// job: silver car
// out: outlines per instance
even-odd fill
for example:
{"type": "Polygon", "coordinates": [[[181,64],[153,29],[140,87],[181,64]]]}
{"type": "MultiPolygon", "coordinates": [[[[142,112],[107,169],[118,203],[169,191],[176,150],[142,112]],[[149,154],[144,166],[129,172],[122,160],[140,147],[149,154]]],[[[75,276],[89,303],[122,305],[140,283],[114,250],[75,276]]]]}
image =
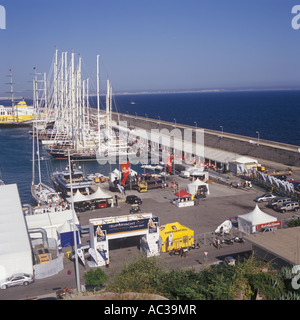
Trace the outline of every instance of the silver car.
{"type": "Polygon", "coordinates": [[[0,287],[1,289],[5,289],[9,287],[16,286],[24,285],[25,286],[29,284],[34,282],[34,276],[31,274],[21,273],[17,273],[19,274],[15,274],[8,278],[3,281],[0,282],[0,287]]]}
{"type": "Polygon", "coordinates": [[[263,196],[256,197],[254,201],[259,202],[270,201],[275,198],[277,197],[271,193],[267,193],[265,194],[261,195],[263,196]]]}

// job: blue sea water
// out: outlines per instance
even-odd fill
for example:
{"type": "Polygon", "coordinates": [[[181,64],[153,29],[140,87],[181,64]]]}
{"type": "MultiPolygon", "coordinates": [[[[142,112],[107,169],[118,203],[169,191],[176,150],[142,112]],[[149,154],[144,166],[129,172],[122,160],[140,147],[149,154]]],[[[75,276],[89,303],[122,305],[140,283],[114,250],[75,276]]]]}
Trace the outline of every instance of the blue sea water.
{"type": "MultiPolygon", "coordinates": [[[[121,95],[114,96],[115,111],[148,117],[173,122],[175,117],[177,123],[192,125],[196,122],[198,127],[219,130],[222,125],[225,132],[234,133],[256,138],[256,131],[260,131],[260,138],[296,145],[300,146],[300,91],[264,91],[256,92],[216,92],[157,94],[121,95]]],[[[0,176],[6,184],[17,183],[22,203],[27,203],[31,202],[30,188],[32,176],[32,141],[29,132],[29,128],[7,128],[0,130],[0,176]]],[[[67,165],[66,161],[50,159],[45,150],[42,149],[41,154],[46,160],[42,161],[42,181],[51,184],[50,177],[53,171],[64,169],[67,165]]],[[[102,167],[96,161],[90,162],[79,162],[85,174],[99,172],[106,175],[117,166],[107,164],[102,167]]],[[[10,105],[10,101],[0,101],[0,104],[10,105]]],[[[96,99],[91,99],[92,106],[96,106],[96,99]]],[[[132,168],[139,172],[139,167],[132,168]]],[[[104,98],[102,97],[102,105],[104,105],[104,98]]]]}
{"type": "Polygon", "coordinates": [[[220,126],[223,126],[224,132],[233,133],[257,138],[256,130],[260,132],[260,138],[275,141],[296,145],[300,145],[300,91],[249,91],[247,92],[214,92],[192,93],[160,94],[139,95],[131,96],[120,96],[116,97],[118,111],[123,113],[136,114],[142,116],[146,115],[151,118],[161,119],[166,121],[175,122],[185,124],[194,126],[196,121],[198,127],[216,130],[221,130],[220,126]],[[135,104],[129,104],[134,99],[135,104]]]}

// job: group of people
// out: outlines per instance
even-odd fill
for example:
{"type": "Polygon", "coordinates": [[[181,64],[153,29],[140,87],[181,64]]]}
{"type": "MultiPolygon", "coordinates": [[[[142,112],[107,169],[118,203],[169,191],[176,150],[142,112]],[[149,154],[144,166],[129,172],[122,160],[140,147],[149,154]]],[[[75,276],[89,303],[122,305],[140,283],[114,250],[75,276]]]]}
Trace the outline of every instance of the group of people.
{"type": "Polygon", "coordinates": [[[184,248],[180,247],[179,252],[179,256],[182,258],[187,258],[187,253],[188,249],[186,248],[184,248]]]}

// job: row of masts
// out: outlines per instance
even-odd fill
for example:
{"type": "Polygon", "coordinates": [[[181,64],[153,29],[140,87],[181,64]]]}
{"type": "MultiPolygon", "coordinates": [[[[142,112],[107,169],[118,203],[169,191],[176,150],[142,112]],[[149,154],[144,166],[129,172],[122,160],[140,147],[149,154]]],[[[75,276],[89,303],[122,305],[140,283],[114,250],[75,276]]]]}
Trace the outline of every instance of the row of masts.
{"type": "Polygon", "coordinates": [[[102,140],[110,140],[111,133],[112,86],[107,78],[106,112],[101,112],[100,107],[100,81],[99,54],[97,57],[97,114],[91,111],[91,107],[89,102],[90,78],[82,79],[82,59],[80,54],[75,62],[75,53],[72,51],[70,61],[68,61],[68,52],[62,52],[60,60],[58,57],[58,51],[56,49],[53,66],[53,74],[47,79],[45,73],[42,80],[38,79],[40,74],[34,72],[33,89],[34,105],[38,119],[42,119],[43,126],[40,126],[38,121],[36,121],[35,129],[38,133],[40,140],[49,145],[48,152],[53,155],[62,153],[66,154],[68,148],[73,154],[96,154],[102,140]],[[49,128],[49,123],[53,124],[50,131],[49,128]]]}

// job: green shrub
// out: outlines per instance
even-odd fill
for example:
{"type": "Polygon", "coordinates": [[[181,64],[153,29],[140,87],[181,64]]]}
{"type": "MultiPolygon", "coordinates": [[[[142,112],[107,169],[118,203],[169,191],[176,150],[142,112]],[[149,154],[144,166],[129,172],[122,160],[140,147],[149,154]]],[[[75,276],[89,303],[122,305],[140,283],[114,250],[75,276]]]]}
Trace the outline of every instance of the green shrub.
{"type": "Polygon", "coordinates": [[[83,277],[85,280],[87,286],[90,286],[96,288],[101,288],[108,279],[108,275],[100,268],[96,268],[95,270],[91,269],[83,275],[83,277]]]}
{"type": "Polygon", "coordinates": [[[288,227],[295,227],[300,226],[300,219],[290,219],[288,222],[288,227]]]}
{"type": "Polygon", "coordinates": [[[161,278],[163,274],[162,268],[159,266],[158,259],[154,257],[147,258],[142,256],[133,261],[133,262],[125,266],[119,274],[115,274],[112,282],[108,285],[108,289],[118,293],[129,292],[152,293],[156,293],[160,290],[161,278]]]}

